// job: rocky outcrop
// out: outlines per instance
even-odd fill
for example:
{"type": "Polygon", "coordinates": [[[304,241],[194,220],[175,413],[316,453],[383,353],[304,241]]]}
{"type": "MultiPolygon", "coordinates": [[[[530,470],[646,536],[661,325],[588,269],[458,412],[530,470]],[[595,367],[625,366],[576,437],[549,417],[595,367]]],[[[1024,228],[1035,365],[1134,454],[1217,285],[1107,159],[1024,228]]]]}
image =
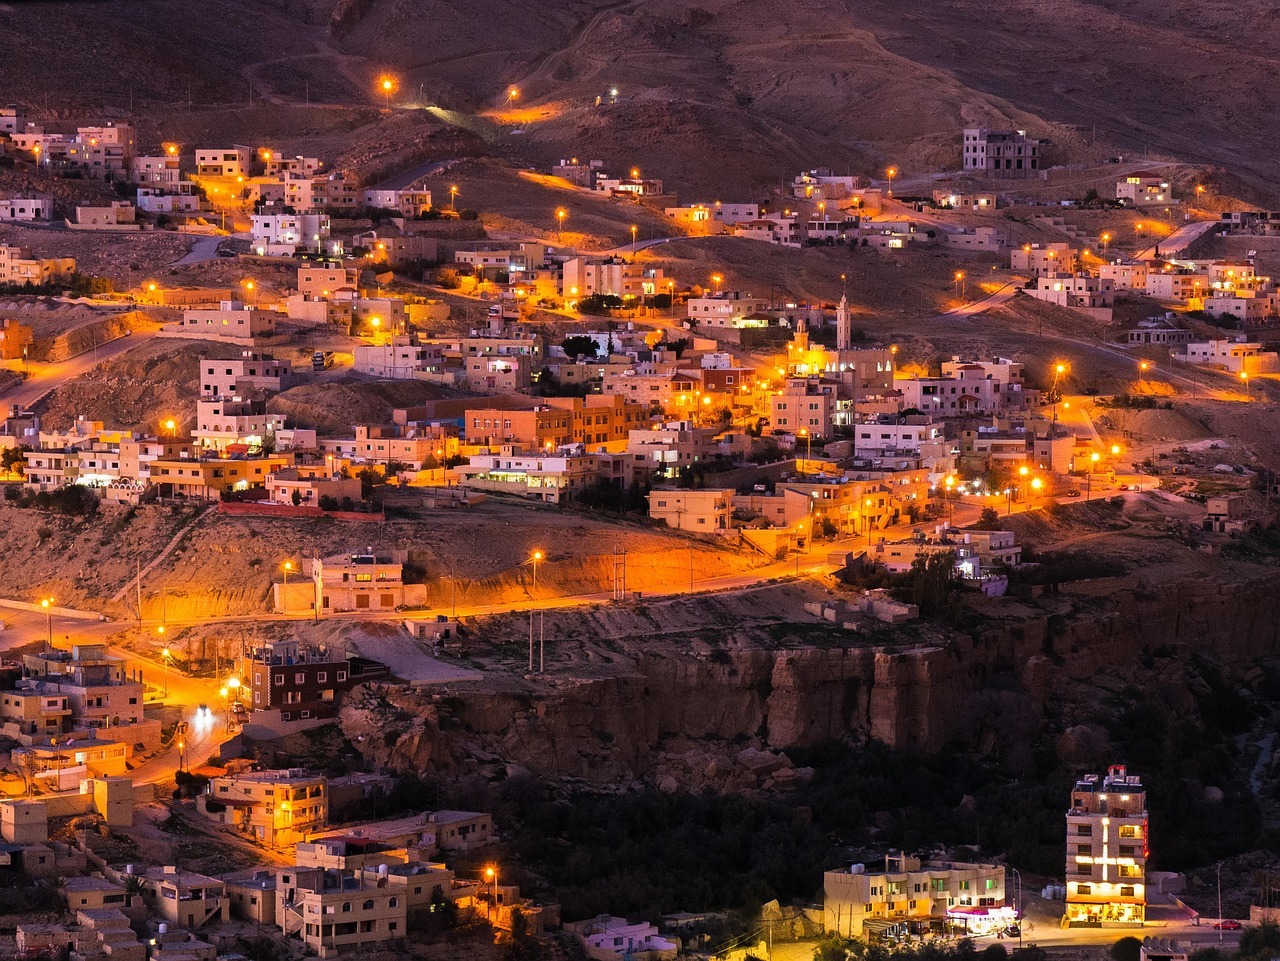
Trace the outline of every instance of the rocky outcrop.
{"type": "Polygon", "coordinates": [[[1192,651],[1244,670],[1259,658],[1280,653],[1280,602],[1271,576],[1248,581],[1125,587],[1102,604],[1063,598],[1061,606],[1076,613],[1014,617],[940,643],[903,649],[878,648],[857,642],[857,635],[832,631],[830,645],[775,649],[743,642],[741,632],[729,633],[726,647],[714,647],[703,633],[698,644],[648,644],[607,675],[523,683],[514,678],[454,687],[445,695],[387,687],[363,692],[343,709],[341,722],[348,736],[361,739],[374,763],[403,769],[460,772],[477,765],[515,763],[543,778],[577,778],[598,784],[674,778],[683,785],[735,786],[791,783],[795,774],[776,775],[787,765],[753,764],[743,750],[780,752],[832,740],[878,740],[893,746],[934,752],[958,737],[989,750],[1004,740],[1032,737],[1050,707],[1062,718],[1061,753],[1084,762],[1105,749],[1105,736],[1063,702],[1067,688],[1110,675],[1117,683],[1147,685],[1170,704],[1192,706],[1185,667],[1192,651]]]}

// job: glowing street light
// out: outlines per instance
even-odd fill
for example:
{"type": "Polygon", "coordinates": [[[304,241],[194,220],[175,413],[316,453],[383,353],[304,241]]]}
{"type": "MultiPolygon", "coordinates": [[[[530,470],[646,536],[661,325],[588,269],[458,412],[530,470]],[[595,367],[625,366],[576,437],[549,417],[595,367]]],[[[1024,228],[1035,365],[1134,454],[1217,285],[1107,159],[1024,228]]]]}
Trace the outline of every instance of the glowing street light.
{"type": "Polygon", "coordinates": [[[1249,383],[1249,376],[1247,371],[1241,371],[1239,376],[1246,389],[1246,398],[1251,401],[1251,391],[1249,383]]]}
{"type": "Polygon", "coordinates": [[[888,181],[888,195],[892,197],[892,186],[894,178],[897,176],[898,172],[897,167],[891,166],[886,170],[886,174],[888,181]]]}
{"type": "Polygon", "coordinates": [[[954,277],[955,283],[958,289],[959,297],[962,302],[965,298],[965,278],[966,276],[964,271],[956,271],[954,277]]]}
{"type": "Polygon", "coordinates": [[[1149,370],[1151,366],[1149,362],[1143,359],[1139,364],[1139,380],[1141,380],[1143,376],[1149,370]]]}
{"type": "Polygon", "coordinates": [[[557,241],[561,240],[563,231],[564,222],[567,217],[568,213],[565,208],[558,208],[556,211],[557,225],[557,241]]]}
{"type": "Polygon", "coordinates": [[[391,97],[395,90],[397,85],[397,80],[393,75],[387,74],[383,74],[378,79],[378,88],[385,99],[389,107],[391,102],[391,97]]]}
{"type": "Polygon", "coordinates": [[[1101,245],[1105,254],[1112,235],[1108,232],[1103,232],[1100,237],[1101,245]]]}
{"type": "Polygon", "coordinates": [[[1092,477],[1102,456],[1096,450],[1090,454],[1090,464],[1088,476],[1088,485],[1086,501],[1091,500],[1092,477]]]}
{"type": "Polygon", "coordinates": [[[53,597],[47,597],[40,600],[40,606],[45,610],[47,621],[47,643],[52,646],[51,612],[53,597]]]}
{"type": "Polygon", "coordinates": [[[287,586],[289,573],[294,570],[292,561],[287,560],[282,563],[283,580],[282,601],[282,614],[287,615],[287,586]]]}
{"type": "Polygon", "coordinates": [[[633,223],[630,227],[630,232],[632,236],[633,255],[634,255],[637,242],[638,226],[633,223]]]}
{"type": "Polygon", "coordinates": [[[519,88],[515,86],[508,87],[506,102],[508,105],[520,97],[520,93],[519,88]]]}
{"type": "Polygon", "coordinates": [[[537,564],[545,558],[544,552],[540,549],[535,549],[530,556],[530,562],[532,565],[532,586],[531,595],[536,593],[537,564]]]}
{"type": "Polygon", "coordinates": [[[716,294],[718,294],[720,290],[720,286],[723,281],[722,275],[716,273],[711,276],[711,279],[714,286],[716,294]]]}
{"type": "MultiPolygon", "coordinates": [[[[170,647],[165,646],[161,652],[162,662],[164,673],[164,693],[166,697],[168,693],[167,685],[169,664],[171,657],[170,647]]],[[[163,624],[158,630],[163,635],[164,629],[163,624]]]]}
{"type": "Polygon", "coordinates": [[[164,428],[170,432],[171,436],[176,438],[176,421],[171,418],[164,421],[164,428]]]}
{"type": "Polygon", "coordinates": [[[457,185],[451,185],[449,189],[451,200],[451,210],[456,212],[456,197],[459,192],[457,185]]]}

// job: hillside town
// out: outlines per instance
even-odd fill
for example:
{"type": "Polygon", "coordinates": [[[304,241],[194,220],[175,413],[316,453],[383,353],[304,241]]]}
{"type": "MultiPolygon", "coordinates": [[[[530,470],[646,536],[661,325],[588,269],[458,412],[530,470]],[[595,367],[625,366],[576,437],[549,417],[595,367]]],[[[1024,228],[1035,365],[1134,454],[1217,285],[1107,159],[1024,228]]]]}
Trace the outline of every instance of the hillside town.
{"type": "MultiPolygon", "coordinates": [[[[1280,386],[1280,218],[1219,166],[1155,154],[1072,153],[1048,131],[964,120],[940,135],[946,161],[792,165],[779,183],[746,177],[721,197],[686,171],[614,150],[517,162],[493,145],[537,133],[539,114],[515,84],[492,110],[420,109],[405,78],[382,70],[363,104],[377,123],[443,123],[486,148],[371,157],[230,111],[216,135],[111,108],[0,106],[0,795],[0,955],[54,961],[199,961],[408,954],[416,958],[785,959],[1232,961],[1276,952],[1274,571],[1280,455],[1271,423],[1280,386]]],[[[577,108],[602,118],[634,104],[621,80],[577,108]]]]}

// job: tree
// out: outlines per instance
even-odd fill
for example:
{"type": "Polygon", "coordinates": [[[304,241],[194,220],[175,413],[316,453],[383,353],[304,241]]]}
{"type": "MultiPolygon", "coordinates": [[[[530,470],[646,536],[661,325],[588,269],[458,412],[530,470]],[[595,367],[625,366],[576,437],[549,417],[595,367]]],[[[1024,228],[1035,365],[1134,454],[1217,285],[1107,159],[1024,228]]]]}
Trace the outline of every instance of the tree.
{"type": "Polygon", "coordinates": [[[1005,947],[1000,944],[993,944],[986,947],[981,953],[981,957],[982,961],[1005,961],[1008,957],[1008,953],[1005,947]]]}
{"type": "Polygon", "coordinates": [[[1132,936],[1127,936],[1121,938],[1111,946],[1108,952],[1112,961],[1139,961],[1141,954],[1142,942],[1132,936]]]}
{"type": "Polygon", "coordinates": [[[978,522],[974,525],[976,530],[993,531],[998,529],[1000,524],[998,512],[993,508],[989,506],[982,509],[978,522]]]}
{"type": "Polygon", "coordinates": [[[898,593],[905,594],[905,599],[918,606],[922,615],[926,617],[935,617],[945,610],[954,584],[956,555],[954,551],[947,550],[918,554],[905,578],[905,590],[898,593]]]}
{"type": "Polygon", "coordinates": [[[25,454],[30,448],[22,445],[15,447],[5,448],[0,454],[0,470],[7,474],[22,473],[25,463],[25,454]]]}
{"type": "Polygon", "coordinates": [[[300,506],[302,498],[300,492],[296,489],[291,492],[291,502],[294,507],[300,506]]]}
{"type": "Polygon", "coordinates": [[[572,335],[566,337],[561,343],[561,348],[569,358],[576,360],[581,356],[596,357],[598,350],[598,345],[591,337],[583,335],[572,335]]]}

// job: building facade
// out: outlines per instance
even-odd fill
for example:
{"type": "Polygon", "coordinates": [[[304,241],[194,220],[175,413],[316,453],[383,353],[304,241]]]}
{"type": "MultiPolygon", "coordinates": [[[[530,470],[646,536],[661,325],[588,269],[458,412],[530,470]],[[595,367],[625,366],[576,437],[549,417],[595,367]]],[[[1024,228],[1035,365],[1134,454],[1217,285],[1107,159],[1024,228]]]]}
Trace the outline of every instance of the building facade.
{"type": "Polygon", "coordinates": [[[1146,796],[1140,777],[1128,775],[1125,766],[1112,766],[1104,777],[1089,775],[1078,781],[1071,795],[1071,806],[1066,815],[1067,844],[1066,863],[1066,921],[1071,924],[1121,924],[1142,925],[1145,919],[1146,893],[1146,863],[1149,852],[1146,796]]]}

